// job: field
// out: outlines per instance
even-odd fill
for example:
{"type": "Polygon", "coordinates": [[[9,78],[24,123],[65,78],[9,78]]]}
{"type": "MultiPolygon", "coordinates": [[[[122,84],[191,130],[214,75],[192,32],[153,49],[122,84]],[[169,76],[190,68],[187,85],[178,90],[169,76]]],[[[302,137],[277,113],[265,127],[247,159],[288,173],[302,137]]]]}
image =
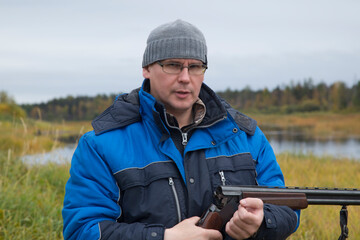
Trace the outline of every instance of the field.
{"type": "MultiPolygon", "coordinates": [[[[65,184],[69,176],[69,164],[26,165],[18,158],[26,154],[48,151],[62,145],[67,141],[75,141],[84,132],[90,129],[90,123],[55,123],[38,122],[20,119],[12,122],[0,122],[0,129],[2,133],[0,140],[0,239],[62,239],[62,225],[61,210],[63,202],[65,184]]],[[[284,173],[287,186],[307,186],[346,187],[359,188],[360,178],[360,162],[352,161],[345,159],[335,160],[330,157],[319,158],[311,155],[307,156],[287,154],[281,154],[277,156],[284,173]]],[[[340,233],[339,220],[340,206],[311,206],[301,212],[301,220],[299,230],[289,239],[337,239],[340,233]]],[[[319,124],[329,118],[329,132],[336,128],[340,132],[349,130],[349,124],[353,126],[352,134],[358,134],[359,115],[351,115],[348,119],[341,116],[313,116],[298,116],[288,116],[295,118],[290,120],[285,116],[281,117],[282,121],[290,123],[294,122],[303,123],[304,119],[313,118],[310,122],[319,124]],[[336,125],[334,119],[340,119],[343,125],[336,125]]],[[[360,239],[360,206],[349,207],[349,225],[350,239],[360,239]]],[[[260,123],[264,121],[270,124],[279,124],[276,117],[270,122],[271,116],[256,116],[260,123]]],[[[330,134],[325,132],[319,131],[323,135],[330,134]]]]}

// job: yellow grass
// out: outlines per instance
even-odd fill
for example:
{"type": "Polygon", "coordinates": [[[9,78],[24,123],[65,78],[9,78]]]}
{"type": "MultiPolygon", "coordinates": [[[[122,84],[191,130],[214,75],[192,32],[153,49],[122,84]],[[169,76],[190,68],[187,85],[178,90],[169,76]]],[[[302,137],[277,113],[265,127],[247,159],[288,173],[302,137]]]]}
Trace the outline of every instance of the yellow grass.
{"type": "MultiPolygon", "coordinates": [[[[330,187],[339,187],[360,188],[360,162],[345,160],[347,159],[335,160],[330,157],[325,157],[321,158],[309,155],[305,156],[286,154],[280,154],[277,157],[284,174],[287,186],[330,187]]],[[[296,233],[292,235],[290,239],[294,240],[301,239],[336,239],[340,236],[339,213],[342,206],[318,206],[312,205],[301,212],[301,217],[300,226],[296,233]]],[[[360,239],[360,206],[348,206],[349,215],[348,224],[350,235],[349,239],[360,239]]]]}

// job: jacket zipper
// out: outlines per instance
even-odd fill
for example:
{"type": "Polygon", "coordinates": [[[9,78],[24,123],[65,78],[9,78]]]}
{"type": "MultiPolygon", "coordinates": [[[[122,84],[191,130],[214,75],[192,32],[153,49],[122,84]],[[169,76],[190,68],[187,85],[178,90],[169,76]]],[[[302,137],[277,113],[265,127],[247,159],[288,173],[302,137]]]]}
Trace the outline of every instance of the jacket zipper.
{"type": "Polygon", "coordinates": [[[175,184],[172,177],[169,177],[169,185],[171,186],[174,196],[176,204],[177,213],[178,217],[178,222],[181,222],[181,216],[180,205],[178,197],[176,190],[175,184]]]}
{"type": "Polygon", "coordinates": [[[166,111],[164,108],[164,113],[166,125],[173,129],[175,129],[179,130],[182,136],[182,145],[185,146],[187,145],[188,141],[188,133],[186,132],[182,132],[182,130],[178,127],[171,126],[168,121],[166,115],[166,111]]]}
{"type": "Polygon", "coordinates": [[[226,179],[223,171],[221,171],[223,170],[219,171],[219,173],[223,187],[224,186],[226,185],[225,181],[226,183],[226,179]]]}
{"type": "Polygon", "coordinates": [[[184,146],[187,145],[188,140],[187,136],[188,138],[188,133],[187,132],[183,133],[182,131],[181,135],[182,133],[182,143],[184,146]]]}

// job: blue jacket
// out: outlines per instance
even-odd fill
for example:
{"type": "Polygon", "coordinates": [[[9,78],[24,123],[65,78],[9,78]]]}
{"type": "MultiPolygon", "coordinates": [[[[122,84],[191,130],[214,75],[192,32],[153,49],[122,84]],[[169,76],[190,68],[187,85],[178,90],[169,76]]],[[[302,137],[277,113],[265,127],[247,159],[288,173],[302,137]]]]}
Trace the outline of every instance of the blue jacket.
{"type": "MultiPolygon", "coordinates": [[[[125,240],[144,239],[163,240],[164,229],[175,225],[180,221],[192,216],[199,216],[212,204],[214,189],[220,184],[284,186],[283,176],[272,149],[264,135],[256,125],[256,121],[234,110],[224,101],[218,98],[216,94],[204,84],[199,96],[206,105],[206,115],[202,123],[193,130],[190,138],[183,152],[179,151],[177,140],[171,135],[164,119],[165,108],[148,93],[149,80],[145,80],[142,87],[128,94],[120,95],[114,104],[92,122],[94,130],[85,134],[80,140],[73,157],[70,172],[71,176],[67,183],[63,209],[64,231],[64,239],[121,239],[125,240]]],[[[287,207],[264,204],[264,220],[256,238],[261,239],[284,239],[296,230],[299,214],[287,207]]],[[[231,239],[228,235],[224,239],[231,239]]]]}

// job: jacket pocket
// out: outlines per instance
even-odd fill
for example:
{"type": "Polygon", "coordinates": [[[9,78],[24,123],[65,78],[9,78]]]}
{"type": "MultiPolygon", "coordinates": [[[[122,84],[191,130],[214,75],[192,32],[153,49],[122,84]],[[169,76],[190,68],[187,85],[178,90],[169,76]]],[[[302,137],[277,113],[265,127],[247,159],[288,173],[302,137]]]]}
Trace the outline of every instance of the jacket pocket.
{"type": "Polygon", "coordinates": [[[120,197],[118,203],[121,208],[121,215],[118,221],[129,223],[138,222],[156,224],[162,224],[167,227],[170,227],[176,224],[181,218],[181,206],[184,206],[184,197],[182,185],[182,180],[175,165],[172,161],[152,163],[142,168],[131,168],[123,170],[115,174],[115,177],[120,190],[120,197]]]}
{"type": "Polygon", "coordinates": [[[213,189],[214,189],[220,185],[257,185],[255,163],[250,153],[243,153],[230,156],[221,156],[209,158],[207,160],[211,182],[213,189]]]}

